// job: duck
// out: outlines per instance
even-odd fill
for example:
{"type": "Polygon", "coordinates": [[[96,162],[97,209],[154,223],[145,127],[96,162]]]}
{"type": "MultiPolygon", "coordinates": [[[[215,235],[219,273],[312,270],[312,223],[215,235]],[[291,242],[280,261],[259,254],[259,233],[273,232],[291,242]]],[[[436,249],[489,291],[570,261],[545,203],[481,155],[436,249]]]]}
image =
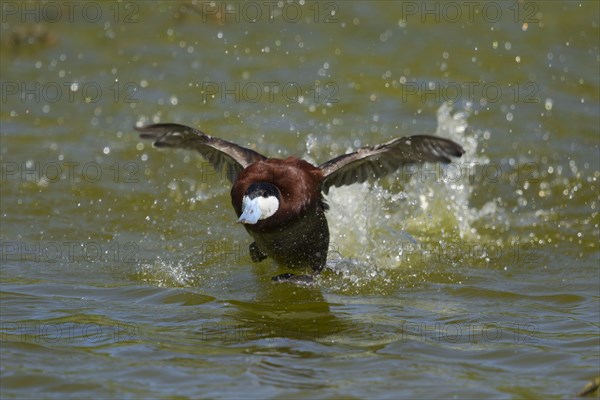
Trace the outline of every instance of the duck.
{"type": "Polygon", "coordinates": [[[324,197],[331,187],[339,187],[382,177],[400,169],[403,165],[429,162],[448,163],[464,154],[464,149],[453,140],[431,135],[416,135],[399,137],[378,145],[363,147],[325,162],[317,166],[305,160],[293,156],[284,159],[267,157],[253,150],[219,138],[208,135],[195,128],[175,123],[158,123],[144,126],[134,126],[142,139],[153,140],[153,147],[195,150],[218,171],[226,171],[226,175],[231,184],[231,202],[237,216],[237,222],[241,223],[253,240],[249,247],[249,254],[253,262],[260,262],[267,258],[273,259],[280,265],[294,270],[309,269],[309,274],[284,273],[271,278],[277,282],[311,283],[326,265],[329,243],[329,228],[325,214],[329,207],[324,197]]]}

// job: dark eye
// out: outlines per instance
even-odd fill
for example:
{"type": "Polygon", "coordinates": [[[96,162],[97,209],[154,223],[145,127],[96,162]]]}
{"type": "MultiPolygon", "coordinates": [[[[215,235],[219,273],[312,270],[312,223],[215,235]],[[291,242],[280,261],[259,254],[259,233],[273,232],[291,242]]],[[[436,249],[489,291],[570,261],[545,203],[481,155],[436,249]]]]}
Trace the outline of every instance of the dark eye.
{"type": "Polygon", "coordinates": [[[263,193],[262,197],[267,198],[269,197],[267,193],[263,193]]]}

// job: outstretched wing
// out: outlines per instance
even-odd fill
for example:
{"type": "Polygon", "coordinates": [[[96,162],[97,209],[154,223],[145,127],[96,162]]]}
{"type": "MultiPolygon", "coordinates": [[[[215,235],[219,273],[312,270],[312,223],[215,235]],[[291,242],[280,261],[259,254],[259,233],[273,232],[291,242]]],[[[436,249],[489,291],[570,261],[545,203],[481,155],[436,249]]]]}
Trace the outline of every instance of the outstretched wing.
{"type": "Polygon", "coordinates": [[[439,137],[424,135],[414,135],[416,136],[397,138],[383,144],[370,147],[364,147],[354,152],[340,156],[324,163],[319,166],[324,176],[322,187],[323,192],[327,194],[331,186],[340,186],[363,182],[370,178],[377,178],[398,170],[404,164],[428,162],[438,162],[447,163],[451,161],[450,157],[460,157],[464,152],[463,148],[453,141],[439,137]]]}
{"type": "Polygon", "coordinates": [[[166,147],[188,149],[192,149],[197,151],[212,164],[216,171],[221,171],[225,167],[227,170],[227,177],[233,183],[241,171],[249,165],[257,161],[264,160],[267,158],[252,150],[227,141],[209,136],[198,130],[184,125],[169,123],[161,123],[140,127],[134,127],[140,134],[140,138],[154,140],[153,146],[161,148],[166,147]]]}

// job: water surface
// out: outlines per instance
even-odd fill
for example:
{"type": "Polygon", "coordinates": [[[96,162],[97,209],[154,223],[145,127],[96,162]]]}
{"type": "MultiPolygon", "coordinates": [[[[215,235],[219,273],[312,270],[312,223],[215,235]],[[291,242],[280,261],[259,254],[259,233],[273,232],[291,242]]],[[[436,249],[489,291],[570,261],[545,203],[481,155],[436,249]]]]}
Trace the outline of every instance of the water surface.
{"type": "Polygon", "coordinates": [[[278,398],[284,396],[319,398],[562,398],[571,397],[599,373],[599,90],[599,6],[597,2],[516,2],[459,3],[431,2],[306,2],[301,3],[223,2],[106,2],[60,10],[45,2],[23,15],[20,3],[3,2],[1,69],[2,92],[1,123],[1,396],[6,397],[127,397],[278,398]],[[328,267],[313,286],[275,285],[269,277],[286,271],[269,261],[253,265],[246,249],[251,239],[235,221],[226,180],[197,154],[153,149],[132,131],[135,124],[170,121],[188,124],[271,156],[299,155],[318,163],[355,148],[417,133],[439,134],[463,144],[466,156],[447,167],[408,168],[377,182],[330,190],[328,218],[332,235],[328,267]]]}

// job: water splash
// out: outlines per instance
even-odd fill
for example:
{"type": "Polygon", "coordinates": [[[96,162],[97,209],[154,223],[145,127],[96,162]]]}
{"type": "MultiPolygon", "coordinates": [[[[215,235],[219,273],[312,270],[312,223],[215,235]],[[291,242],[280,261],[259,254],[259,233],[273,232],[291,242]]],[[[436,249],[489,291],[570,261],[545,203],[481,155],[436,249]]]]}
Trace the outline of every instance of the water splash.
{"type": "Polygon", "coordinates": [[[165,261],[158,257],[153,263],[144,263],[139,265],[138,270],[139,279],[144,282],[161,287],[191,287],[196,286],[197,275],[189,270],[190,263],[186,261],[165,261]]]}
{"type": "Polygon", "coordinates": [[[330,251],[330,269],[345,277],[349,284],[359,287],[361,280],[372,280],[374,276],[386,278],[384,271],[403,270],[406,274],[410,268],[419,272],[432,266],[424,256],[457,242],[480,239],[474,224],[482,216],[496,211],[494,203],[486,204],[480,211],[470,207],[469,200],[473,189],[469,182],[469,166],[486,164],[488,159],[477,153],[478,140],[482,133],[476,132],[467,133],[469,108],[452,113],[452,107],[444,103],[437,111],[438,126],[435,134],[455,141],[463,146],[465,153],[461,159],[447,166],[432,164],[406,169],[372,183],[366,183],[332,189],[328,198],[331,208],[327,215],[330,225],[332,247],[336,248],[335,257],[344,261],[332,263],[330,251]]]}

